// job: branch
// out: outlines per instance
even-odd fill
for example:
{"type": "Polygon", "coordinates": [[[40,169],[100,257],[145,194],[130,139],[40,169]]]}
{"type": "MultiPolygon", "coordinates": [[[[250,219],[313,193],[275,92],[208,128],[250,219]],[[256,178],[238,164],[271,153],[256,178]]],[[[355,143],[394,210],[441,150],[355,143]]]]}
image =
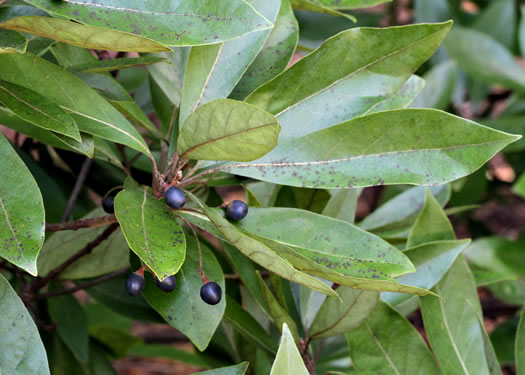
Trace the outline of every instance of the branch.
{"type": "Polygon", "coordinates": [[[118,222],[114,214],[110,214],[102,217],[84,219],[80,219],[73,221],[61,223],[56,223],[46,224],[45,230],[48,232],[55,232],[65,230],[76,230],[86,228],[93,228],[107,225],[118,222]]]}
{"type": "Polygon", "coordinates": [[[122,275],[130,271],[128,266],[126,268],[107,274],[101,277],[85,283],[77,285],[77,286],[43,294],[39,294],[35,295],[34,299],[44,299],[73,293],[77,291],[89,288],[95,286],[104,282],[122,275]]]}
{"type": "Polygon", "coordinates": [[[51,281],[55,278],[72,264],[82,257],[91,253],[93,249],[110,236],[118,227],[118,223],[114,223],[104,230],[105,231],[101,234],[94,240],[89,243],[81,250],[74,254],[56,268],[49,272],[47,276],[36,280],[29,287],[30,291],[34,293],[41,289],[51,281]]]}
{"type": "Polygon", "coordinates": [[[70,215],[74,205],[77,199],[82,187],[83,186],[93,160],[87,157],[83,163],[76,181],[70,196],[68,200],[62,216],[61,222],[65,222],[70,215]]]}

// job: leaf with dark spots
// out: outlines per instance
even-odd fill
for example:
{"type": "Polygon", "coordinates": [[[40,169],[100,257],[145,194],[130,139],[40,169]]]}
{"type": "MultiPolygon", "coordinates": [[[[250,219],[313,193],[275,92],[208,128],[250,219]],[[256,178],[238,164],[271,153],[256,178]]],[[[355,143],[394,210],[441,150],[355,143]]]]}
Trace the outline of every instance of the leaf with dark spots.
{"type": "Polygon", "coordinates": [[[74,139],[80,143],[82,140],[79,131],[74,120],[59,106],[42,95],[30,89],[8,82],[0,80],[0,104],[2,104],[22,119],[42,128],[47,129],[74,139]]]}
{"type": "Polygon", "coordinates": [[[7,280],[0,274],[0,313],[2,317],[0,320],[0,331],[2,335],[0,342],[0,357],[1,371],[7,375],[23,375],[27,374],[38,375],[49,375],[50,373],[45,349],[40,338],[38,330],[31,316],[20,299],[12,288],[7,280]]]}
{"type": "MultiPolygon", "coordinates": [[[[179,126],[182,126],[187,117],[200,106],[216,99],[228,97],[259,52],[263,46],[271,31],[270,29],[263,29],[217,45],[200,46],[192,47],[185,70],[182,98],[180,107],[179,126]]],[[[270,22],[274,22],[279,10],[280,0],[251,0],[250,5],[270,22]]]]}
{"type": "MultiPolygon", "coordinates": [[[[256,263],[284,278],[331,296],[338,298],[337,293],[332,289],[321,281],[296,269],[285,259],[260,242],[250,237],[242,232],[226,220],[222,215],[207,207],[192,194],[187,192],[193,201],[198,203],[205,213],[207,217],[201,217],[208,225],[211,233],[217,234],[222,238],[228,241],[246,256],[256,263]]],[[[195,223],[190,219],[195,216],[189,215],[185,212],[181,212],[181,216],[187,218],[190,222],[195,223]]]]}
{"type": "Polygon", "coordinates": [[[242,0],[231,0],[219,3],[202,0],[196,0],[180,2],[164,2],[159,4],[157,0],[135,1],[124,0],[104,1],[91,1],[87,0],[77,1],[66,0],[58,2],[43,0],[28,0],[27,3],[53,14],[72,19],[85,25],[127,32],[151,39],[166,45],[175,46],[212,44],[222,42],[252,32],[271,28],[273,25],[246,2],[242,0]]]}
{"type": "Polygon", "coordinates": [[[219,168],[223,171],[270,182],[294,186],[316,188],[350,188],[389,184],[406,184],[423,185],[442,184],[472,173],[503,148],[521,137],[494,130],[440,111],[423,109],[402,109],[371,114],[298,138],[280,145],[263,157],[250,163],[230,163],[219,168]]]}
{"type": "Polygon", "coordinates": [[[4,136],[0,134],[0,169],[2,177],[0,181],[0,256],[34,276],[37,274],[37,258],[44,241],[45,222],[45,212],[42,197],[37,183],[24,163],[4,136]]]}
{"type": "Polygon", "coordinates": [[[282,127],[280,142],[291,140],[346,121],[366,113],[378,103],[390,98],[400,90],[416,69],[433,54],[451,27],[451,22],[439,24],[426,24],[387,28],[355,28],[344,31],[330,38],[316,50],[296,63],[269,82],[260,87],[245,100],[275,115],[282,127]]]}
{"type": "Polygon", "coordinates": [[[170,210],[165,202],[157,200],[148,188],[126,188],[115,197],[115,214],[125,237],[131,249],[155,274],[161,280],[177,273],[184,262],[186,255],[186,238],[174,214],[170,210]]]}
{"type": "Polygon", "coordinates": [[[0,79],[25,87],[39,93],[58,105],[74,119],[80,131],[94,135],[111,141],[124,144],[147,155],[151,155],[148,146],[138,131],[113,107],[86,84],[74,75],[44,59],[29,53],[23,54],[0,54],[0,79]]]}
{"type": "Polygon", "coordinates": [[[257,159],[270,151],[276,146],[280,127],[275,118],[270,114],[252,105],[228,99],[218,99],[199,108],[189,116],[181,130],[177,144],[181,158],[187,158],[201,160],[216,160],[249,161],[257,159]]]}
{"type": "Polygon", "coordinates": [[[186,335],[199,350],[203,351],[208,345],[217,327],[222,319],[226,305],[224,276],[221,267],[212,252],[205,245],[201,243],[203,259],[203,270],[209,280],[218,283],[222,290],[224,295],[219,304],[213,306],[205,303],[200,296],[200,291],[202,280],[199,270],[199,253],[195,239],[189,236],[187,240],[188,246],[187,257],[183,266],[178,273],[176,287],[172,292],[166,293],[160,290],[150,276],[146,275],[146,286],[143,293],[148,303],[165,319],[167,323],[176,328],[186,335]]]}
{"type": "Polygon", "coordinates": [[[135,52],[157,52],[170,50],[167,46],[150,39],[141,36],[126,32],[105,29],[98,27],[92,27],[69,21],[49,17],[33,16],[24,16],[14,18],[0,24],[0,28],[28,33],[56,40],[87,49],[108,50],[135,52]]]}

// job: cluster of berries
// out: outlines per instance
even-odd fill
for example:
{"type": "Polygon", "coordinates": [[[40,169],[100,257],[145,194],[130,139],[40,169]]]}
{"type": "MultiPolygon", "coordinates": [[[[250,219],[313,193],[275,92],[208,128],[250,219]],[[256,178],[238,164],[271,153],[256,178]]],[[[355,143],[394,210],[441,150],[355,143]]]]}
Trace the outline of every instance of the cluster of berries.
{"type": "MultiPolygon", "coordinates": [[[[222,297],[222,288],[215,282],[208,281],[201,286],[200,293],[201,299],[206,303],[210,305],[215,305],[219,303],[222,297]]],[[[183,190],[172,186],[166,190],[164,197],[168,206],[174,209],[180,209],[186,204],[186,197],[183,190]]],[[[242,220],[248,214],[248,207],[246,203],[240,200],[234,200],[227,205],[226,210],[226,216],[229,220],[236,221],[242,220]]],[[[136,296],[142,293],[144,286],[144,276],[135,272],[128,277],[125,284],[126,292],[131,296],[136,296]]],[[[176,278],[174,274],[161,281],[155,276],[155,281],[158,288],[165,292],[170,292],[174,290],[176,286],[176,278]]],[[[114,196],[108,196],[103,199],[102,206],[105,212],[110,213],[114,213],[114,196]]]]}

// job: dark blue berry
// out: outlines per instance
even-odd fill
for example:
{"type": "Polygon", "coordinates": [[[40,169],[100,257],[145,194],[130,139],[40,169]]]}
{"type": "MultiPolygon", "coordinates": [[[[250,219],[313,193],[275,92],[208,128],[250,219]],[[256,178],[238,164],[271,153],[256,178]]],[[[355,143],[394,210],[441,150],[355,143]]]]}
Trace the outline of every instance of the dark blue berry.
{"type": "Polygon", "coordinates": [[[114,196],[108,196],[103,199],[102,204],[103,209],[106,213],[110,214],[114,213],[114,196]]]}
{"type": "Polygon", "coordinates": [[[166,190],[165,194],[165,198],[166,202],[171,208],[178,209],[182,208],[186,202],[186,197],[184,193],[181,189],[173,186],[166,190]]]}
{"type": "Polygon", "coordinates": [[[144,277],[136,273],[132,273],[127,279],[125,285],[126,292],[131,296],[135,296],[140,295],[144,288],[144,277]]]}
{"type": "Polygon", "coordinates": [[[248,211],[248,207],[246,203],[240,200],[234,200],[228,204],[226,210],[226,214],[227,218],[233,221],[238,221],[242,219],[247,215],[248,211]]]}
{"type": "Polygon", "coordinates": [[[217,283],[213,282],[208,282],[201,286],[200,293],[201,299],[206,303],[210,305],[217,305],[220,301],[222,296],[222,292],[221,288],[217,283]]]}
{"type": "Polygon", "coordinates": [[[170,292],[174,290],[176,286],[176,279],[175,275],[172,275],[161,281],[156,277],[155,278],[156,285],[157,285],[159,289],[165,292],[170,292]]]}

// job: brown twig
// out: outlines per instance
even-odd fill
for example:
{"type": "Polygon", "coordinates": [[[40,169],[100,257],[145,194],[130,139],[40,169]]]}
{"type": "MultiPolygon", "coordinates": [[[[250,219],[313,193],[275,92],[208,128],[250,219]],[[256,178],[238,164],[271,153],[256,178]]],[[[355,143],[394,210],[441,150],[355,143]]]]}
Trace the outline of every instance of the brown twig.
{"type": "Polygon", "coordinates": [[[104,282],[122,275],[129,272],[129,266],[120,270],[110,273],[98,278],[88,282],[81,284],[77,285],[77,286],[43,294],[39,294],[35,295],[34,299],[44,299],[73,293],[77,291],[89,288],[95,286],[104,282]]]}
{"type": "Polygon", "coordinates": [[[65,230],[76,230],[86,228],[91,228],[103,226],[118,222],[114,214],[110,214],[108,215],[94,218],[80,219],[73,221],[61,223],[52,223],[46,224],[45,230],[48,232],[55,232],[65,230]]]}
{"type": "Polygon", "coordinates": [[[76,253],[71,256],[56,268],[49,272],[47,276],[40,278],[35,279],[29,286],[29,292],[34,294],[41,289],[71,265],[82,257],[91,253],[93,249],[109,237],[118,227],[118,223],[113,223],[108,227],[104,230],[105,231],[92,241],[88,243],[85,247],[76,253]]]}
{"type": "Polygon", "coordinates": [[[92,163],[92,159],[86,158],[82,165],[78,176],[72,191],[68,200],[61,219],[61,222],[65,222],[70,215],[84,183],[92,163]]]}

